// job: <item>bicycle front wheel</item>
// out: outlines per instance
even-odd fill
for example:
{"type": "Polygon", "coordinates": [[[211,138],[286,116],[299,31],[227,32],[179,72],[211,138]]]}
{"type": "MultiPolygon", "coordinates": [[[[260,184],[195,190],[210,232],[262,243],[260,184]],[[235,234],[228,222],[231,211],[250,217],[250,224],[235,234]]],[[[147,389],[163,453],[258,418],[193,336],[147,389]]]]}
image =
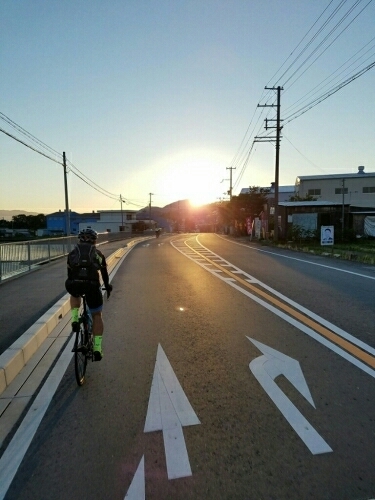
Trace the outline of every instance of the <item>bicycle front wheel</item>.
{"type": "Polygon", "coordinates": [[[74,347],[75,361],[75,372],[77,384],[80,386],[82,386],[85,380],[85,376],[87,364],[87,347],[85,341],[85,337],[84,332],[85,331],[81,330],[76,333],[75,348],[74,347]]]}

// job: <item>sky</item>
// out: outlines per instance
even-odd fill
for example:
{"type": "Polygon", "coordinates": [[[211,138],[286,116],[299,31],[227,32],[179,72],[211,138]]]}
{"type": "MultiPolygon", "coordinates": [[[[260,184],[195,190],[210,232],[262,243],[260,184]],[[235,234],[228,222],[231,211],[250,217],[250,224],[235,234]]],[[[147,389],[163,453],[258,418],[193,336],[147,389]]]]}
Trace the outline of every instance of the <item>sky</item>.
{"type": "Polygon", "coordinates": [[[0,209],[29,211],[48,214],[66,207],[62,153],[66,153],[69,209],[79,212],[120,209],[120,195],[126,209],[135,210],[150,204],[161,207],[181,199],[189,199],[196,204],[226,200],[232,174],[233,196],[248,186],[268,187],[275,179],[275,142],[254,142],[255,137],[275,134],[275,129],[265,129],[265,118],[275,120],[277,91],[264,89],[281,87],[280,112],[283,127],[280,148],[279,185],[294,185],[297,176],[357,172],[359,165],[365,165],[365,172],[374,172],[375,68],[370,69],[319,103],[321,98],[375,62],[375,3],[370,0],[109,0],[32,0],[3,0],[0,5],[0,209]]]}

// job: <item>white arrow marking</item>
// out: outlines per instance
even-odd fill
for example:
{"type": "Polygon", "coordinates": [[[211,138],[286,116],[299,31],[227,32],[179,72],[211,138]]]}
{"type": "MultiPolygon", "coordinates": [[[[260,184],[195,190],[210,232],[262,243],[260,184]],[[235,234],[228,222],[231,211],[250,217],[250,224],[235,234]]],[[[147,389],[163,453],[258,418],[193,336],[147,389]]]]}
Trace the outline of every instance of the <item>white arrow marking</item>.
{"type": "Polygon", "coordinates": [[[267,393],[295,431],[314,455],[323,453],[332,452],[332,450],[329,446],[281,390],[274,381],[277,376],[283,374],[306,399],[315,409],[314,402],[301,369],[299,362],[290,357],[259,342],[247,337],[264,355],[255,359],[249,364],[249,368],[267,393]]]}
{"type": "Polygon", "coordinates": [[[184,426],[201,424],[188,400],[160,344],[159,343],[157,354],[148,407],[144,431],[145,433],[155,431],[162,430],[165,448],[168,478],[171,479],[182,477],[191,476],[192,474],[182,428],[184,426]]]}
{"type": "Polygon", "coordinates": [[[144,455],[139,464],[136,472],[133,478],[132,482],[126,495],[124,500],[145,500],[145,486],[144,463],[144,455]]]}

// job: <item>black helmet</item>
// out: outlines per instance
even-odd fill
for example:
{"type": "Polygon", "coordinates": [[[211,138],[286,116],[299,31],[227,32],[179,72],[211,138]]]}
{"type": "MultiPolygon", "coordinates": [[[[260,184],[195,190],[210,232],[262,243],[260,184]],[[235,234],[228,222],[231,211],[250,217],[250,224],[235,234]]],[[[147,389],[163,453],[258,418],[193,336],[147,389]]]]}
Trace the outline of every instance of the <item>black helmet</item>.
{"type": "Polygon", "coordinates": [[[79,241],[84,242],[91,243],[95,243],[96,239],[97,241],[98,236],[97,232],[95,230],[89,228],[81,230],[78,236],[79,241]]]}

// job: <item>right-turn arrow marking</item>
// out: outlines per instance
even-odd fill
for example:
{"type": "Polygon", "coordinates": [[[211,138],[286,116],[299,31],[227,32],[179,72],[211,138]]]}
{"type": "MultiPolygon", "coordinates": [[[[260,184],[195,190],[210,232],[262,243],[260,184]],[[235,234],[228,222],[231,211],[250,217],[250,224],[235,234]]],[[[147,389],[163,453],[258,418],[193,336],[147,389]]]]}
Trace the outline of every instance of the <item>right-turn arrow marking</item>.
{"type": "Polygon", "coordinates": [[[284,375],[305,398],[315,409],[314,402],[298,361],[276,350],[249,337],[246,337],[264,354],[250,362],[249,367],[256,378],[295,431],[313,454],[321,454],[333,451],[330,447],[293,404],[277,385],[274,380],[278,375],[284,375]]]}

